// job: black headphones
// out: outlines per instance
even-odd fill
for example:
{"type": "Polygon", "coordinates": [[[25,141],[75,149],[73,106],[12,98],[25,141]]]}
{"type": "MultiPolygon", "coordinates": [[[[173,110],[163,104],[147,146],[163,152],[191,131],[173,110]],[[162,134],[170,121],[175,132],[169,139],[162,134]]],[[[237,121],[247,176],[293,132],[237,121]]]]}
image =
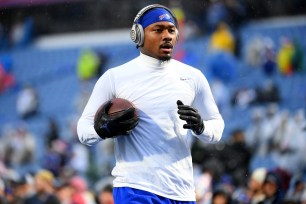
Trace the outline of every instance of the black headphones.
{"type": "Polygon", "coordinates": [[[158,4],[154,4],[147,6],[140,10],[134,19],[132,27],[130,32],[130,36],[133,42],[134,42],[137,44],[137,48],[143,46],[144,40],[144,30],[141,24],[138,24],[137,21],[147,12],[152,9],[157,8],[162,8],[166,10],[170,13],[174,20],[174,22],[176,29],[175,28],[176,36],[176,41],[178,41],[179,37],[178,27],[178,23],[176,18],[173,12],[168,8],[162,5],[158,4]]]}

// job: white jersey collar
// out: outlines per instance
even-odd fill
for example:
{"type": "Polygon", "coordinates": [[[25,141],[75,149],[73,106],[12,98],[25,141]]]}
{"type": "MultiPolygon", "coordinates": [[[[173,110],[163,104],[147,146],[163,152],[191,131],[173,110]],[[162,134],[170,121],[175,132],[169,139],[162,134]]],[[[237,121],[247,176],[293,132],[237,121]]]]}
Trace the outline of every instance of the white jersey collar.
{"type": "Polygon", "coordinates": [[[164,68],[168,66],[170,64],[171,60],[165,61],[159,60],[155,58],[151,57],[140,52],[140,56],[139,57],[140,61],[142,61],[142,62],[147,64],[155,68],[164,68]]]}

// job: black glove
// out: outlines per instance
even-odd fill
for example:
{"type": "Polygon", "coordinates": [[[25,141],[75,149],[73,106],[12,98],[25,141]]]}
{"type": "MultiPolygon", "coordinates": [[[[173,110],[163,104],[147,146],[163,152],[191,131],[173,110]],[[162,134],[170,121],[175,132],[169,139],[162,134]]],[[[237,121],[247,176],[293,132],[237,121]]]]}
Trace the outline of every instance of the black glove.
{"type": "Polygon", "coordinates": [[[200,135],[204,130],[204,124],[202,119],[200,115],[197,110],[188,105],[184,105],[179,99],[177,102],[178,108],[178,112],[180,119],[184,120],[188,123],[186,124],[184,124],[183,127],[185,129],[191,129],[195,134],[200,135]]]}
{"type": "Polygon", "coordinates": [[[138,118],[136,114],[135,116],[135,108],[130,108],[118,114],[111,116],[107,114],[112,104],[112,101],[110,100],[100,109],[97,112],[95,116],[94,123],[94,128],[97,133],[102,139],[111,138],[115,137],[119,135],[129,135],[132,130],[132,129],[136,127],[138,123],[138,118]]]}

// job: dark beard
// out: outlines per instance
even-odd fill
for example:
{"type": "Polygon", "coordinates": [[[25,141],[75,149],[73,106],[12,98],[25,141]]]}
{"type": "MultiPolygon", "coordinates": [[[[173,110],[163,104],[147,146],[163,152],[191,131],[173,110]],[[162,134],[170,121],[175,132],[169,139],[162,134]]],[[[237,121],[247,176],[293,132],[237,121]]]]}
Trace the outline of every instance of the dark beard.
{"type": "Polygon", "coordinates": [[[159,57],[159,60],[164,61],[162,62],[169,61],[171,59],[171,55],[167,56],[165,56],[159,57]]]}

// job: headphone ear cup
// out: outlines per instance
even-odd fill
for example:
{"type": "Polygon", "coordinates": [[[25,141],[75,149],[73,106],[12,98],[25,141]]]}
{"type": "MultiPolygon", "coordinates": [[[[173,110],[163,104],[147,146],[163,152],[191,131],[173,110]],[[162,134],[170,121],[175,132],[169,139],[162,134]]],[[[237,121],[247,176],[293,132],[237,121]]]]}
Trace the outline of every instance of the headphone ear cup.
{"type": "Polygon", "coordinates": [[[137,42],[135,42],[139,47],[143,46],[144,42],[144,32],[143,28],[141,24],[136,24],[136,30],[137,38],[137,42]]]}
{"type": "Polygon", "coordinates": [[[130,33],[130,37],[133,42],[137,44],[137,46],[142,46],[144,41],[144,32],[142,26],[139,24],[134,23],[132,27],[130,33]]]}
{"type": "Polygon", "coordinates": [[[136,25],[137,24],[133,24],[131,29],[130,32],[130,37],[132,41],[136,43],[137,41],[136,25]]]}

